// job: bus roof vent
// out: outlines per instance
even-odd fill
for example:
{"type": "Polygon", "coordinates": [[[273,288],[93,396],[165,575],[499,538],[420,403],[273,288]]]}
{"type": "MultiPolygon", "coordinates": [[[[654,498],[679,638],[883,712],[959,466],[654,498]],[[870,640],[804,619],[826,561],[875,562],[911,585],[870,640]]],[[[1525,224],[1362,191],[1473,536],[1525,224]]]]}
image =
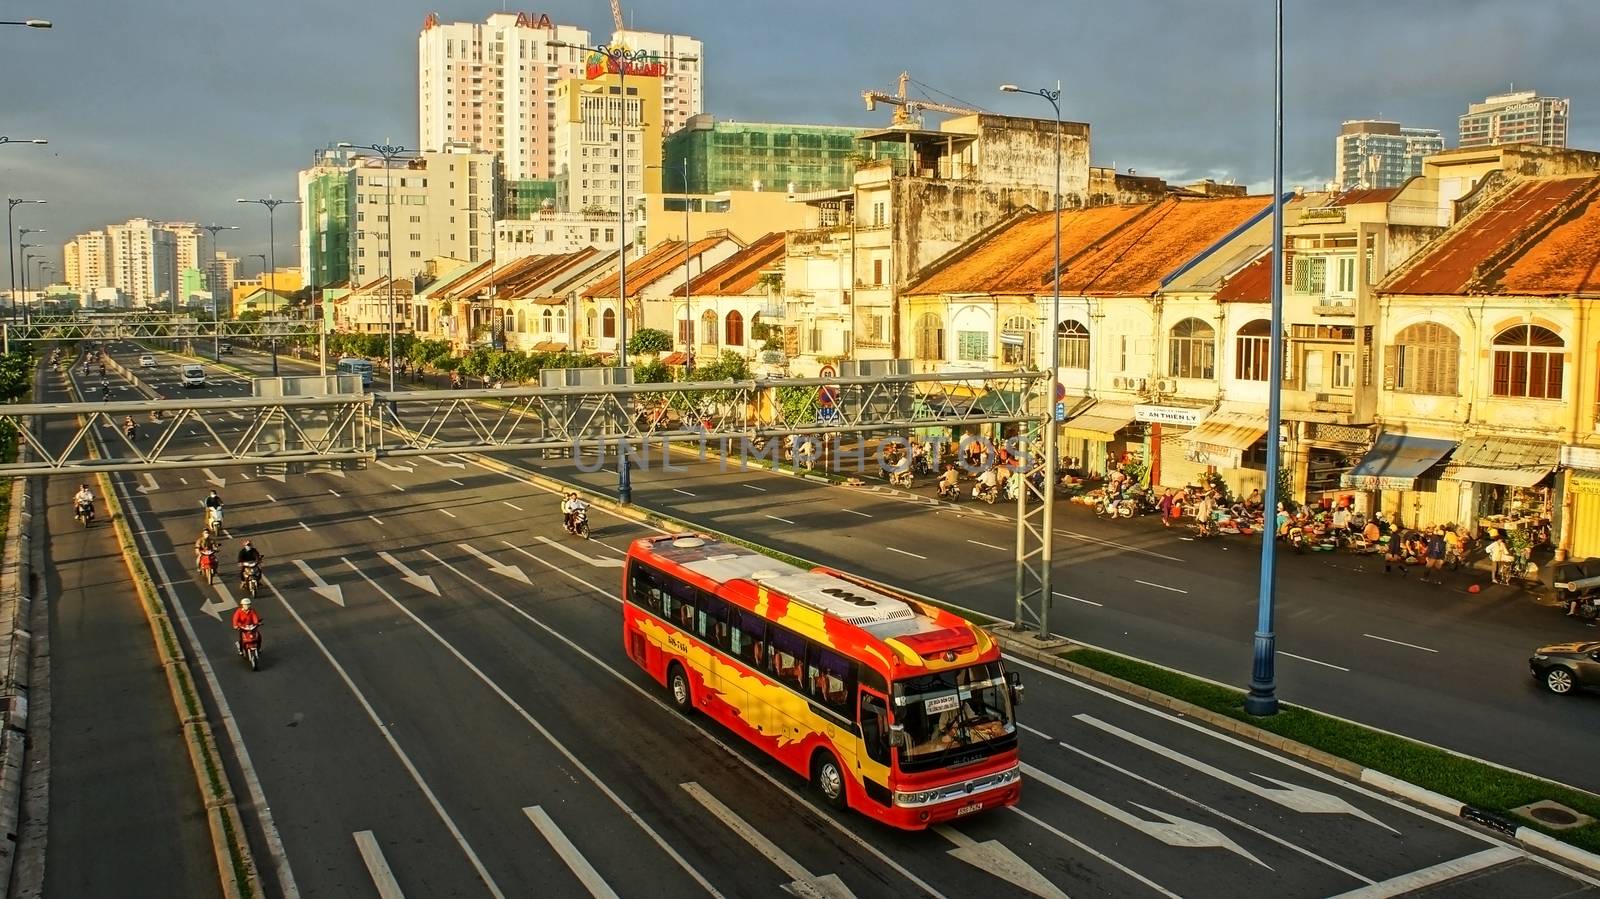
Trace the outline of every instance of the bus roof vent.
{"type": "Polygon", "coordinates": [[[758,582],[775,578],[782,576],[783,572],[773,569],[760,569],[750,573],[750,579],[758,582]]]}
{"type": "Polygon", "coordinates": [[[915,618],[915,611],[903,601],[871,589],[824,574],[808,572],[775,578],[763,584],[789,595],[794,600],[856,625],[868,625],[915,618]]]}
{"type": "Polygon", "coordinates": [[[689,549],[702,547],[706,544],[702,539],[695,537],[682,537],[674,540],[672,545],[676,548],[689,549]]]}

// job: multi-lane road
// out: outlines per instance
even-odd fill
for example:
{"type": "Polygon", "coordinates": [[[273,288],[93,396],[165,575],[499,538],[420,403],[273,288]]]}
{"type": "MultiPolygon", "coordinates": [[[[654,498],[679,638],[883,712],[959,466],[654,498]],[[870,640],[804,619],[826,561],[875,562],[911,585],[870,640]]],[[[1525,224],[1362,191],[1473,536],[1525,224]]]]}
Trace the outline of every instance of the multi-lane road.
{"type": "MultiPolygon", "coordinates": [[[[1535,859],[1497,839],[1260,748],[1019,661],[1029,688],[1021,714],[1027,781],[1020,806],[921,834],[895,833],[813,802],[804,784],[701,719],[679,717],[620,649],[616,588],[624,547],[647,528],[596,513],[593,541],[564,538],[554,496],[516,473],[492,471],[466,456],[383,461],[364,471],[271,477],[241,468],[117,476],[145,557],[212,693],[212,715],[234,722],[222,737],[257,856],[274,890],[287,895],[772,896],[791,884],[801,895],[1237,895],[1330,896],[1367,888],[1373,896],[1427,888],[1444,895],[1600,895],[1600,882],[1535,859]],[[208,585],[195,576],[190,546],[200,526],[199,500],[215,484],[227,502],[225,558],[249,538],[267,555],[265,667],[253,674],[235,654],[227,621],[237,592],[231,579],[208,585]]],[[[637,501],[974,607],[1001,612],[1008,526],[983,515],[958,517],[883,496],[852,493],[777,476],[696,470],[639,473],[637,501]]],[[[1137,533],[1080,534],[1064,583],[1071,633],[1155,622],[1170,641],[1226,645],[1226,626],[1206,622],[1202,595],[1223,590],[1245,608],[1225,569],[1186,544],[1152,550],[1137,533]],[[1117,586],[1077,581],[1082,571],[1117,586]]],[[[172,356],[141,377],[161,395],[180,395],[172,356]]],[[[1363,659],[1343,672],[1357,685],[1380,680],[1386,668],[1363,659]]],[[[1290,648],[1314,658],[1348,644],[1305,642],[1290,648]]],[[[228,378],[207,393],[240,396],[246,385],[228,378]]],[[[1286,693],[1316,684],[1286,670],[1286,693]]],[[[1384,638],[1412,637],[1399,614],[1384,638]]],[[[172,438],[200,446],[211,437],[199,430],[172,438]]],[[[214,421],[224,438],[243,422],[214,421]]]]}

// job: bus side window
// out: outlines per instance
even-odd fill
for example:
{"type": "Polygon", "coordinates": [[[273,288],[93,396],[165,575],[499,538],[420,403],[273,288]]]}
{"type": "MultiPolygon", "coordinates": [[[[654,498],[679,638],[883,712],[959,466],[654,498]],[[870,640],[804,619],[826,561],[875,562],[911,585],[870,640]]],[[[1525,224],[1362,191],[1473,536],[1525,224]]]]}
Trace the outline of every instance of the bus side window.
{"type": "Polygon", "coordinates": [[[635,562],[631,567],[630,590],[630,601],[636,605],[646,608],[658,614],[661,612],[660,592],[656,587],[649,569],[635,562]]]}
{"type": "Polygon", "coordinates": [[[860,721],[864,746],[870,759],[884,765],[889,765],[889,729],[886,705],[884,699],[872,693],[862,692],[860,696],[860,721]]]}
{"type": "Polygon", "coordinates": [[[697,595],[696,632],[704,639],[719,649],[726,651],[729,647],[726,618],[729,610],[726,602],[719,598],[702,592],[697,595]]]}
{"type": "Polygon", "coordinates": [[[763,664],[765,659],[764,646],[766,631],[766,620],[753,612],[740,609],[730,609],[730,623],[733,627],[731,649],[737,657],[760,672],[764,670],[763,664]]]}
{"type": "Polygon", "coordinates": [[[849,659],[830,649],[813,643],[809,648],[807,672],[807,691],[811,698],[848,719],[853,709],[855,684],[854,668],[849,659]]]}
{"type": "Polygon", "coordinates": [[[677,602],[677,618],[674,623],[686,630],[693,631],[696,617],[696,607],[695,602],[696,592],[692,586],[681,582],[675,582],[670,586],[677,602]]]}
{"type": "Polygon", "coordinates": [[[804,659],[807,641],[803,638],[773,625],[767,629],[773,676],[778,680],[795,689],[805,692],[804,673],[804,659]]]}

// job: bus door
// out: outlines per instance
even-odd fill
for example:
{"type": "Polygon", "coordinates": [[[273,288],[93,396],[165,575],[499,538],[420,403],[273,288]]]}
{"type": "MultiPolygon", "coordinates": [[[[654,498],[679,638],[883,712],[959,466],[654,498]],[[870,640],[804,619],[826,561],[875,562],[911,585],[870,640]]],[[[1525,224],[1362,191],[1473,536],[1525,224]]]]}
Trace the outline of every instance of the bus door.
{"type": "Polygon", "coordinates": [[[891,729],[887,697],[862,686],[859,691],[858,723],[860,736],[856,754],[856,767],[866,795],[877,804],[888,807],[891,803],[890,773],[891,729]]]}

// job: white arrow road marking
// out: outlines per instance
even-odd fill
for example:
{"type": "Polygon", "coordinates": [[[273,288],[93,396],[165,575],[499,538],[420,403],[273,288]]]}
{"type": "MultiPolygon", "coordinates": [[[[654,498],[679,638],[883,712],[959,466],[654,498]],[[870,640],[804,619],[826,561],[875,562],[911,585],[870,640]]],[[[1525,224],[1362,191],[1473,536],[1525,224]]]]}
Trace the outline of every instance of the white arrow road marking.
{"type": "Polygon", "coordinates": [[[377,554],[380,558],[400,572],[404,581],[439,597],[440,593],[434,581],[430,576],[417,574],[411,569],[388,553],[380,550],[377,554]]]}
{"type": "Polygon", "coordinates": [[[280,483],[286,483],[286,475],[279,473],[271,473],[263,475],[263,476],[270,479],[278,481],[280,483]]]}
{"type": "Polygon", "coordinates": [[[531,585],[531,581],[528,577],[520,568],[510,565],[502,565],[485,553],[467,544],[457,543],[458,547],[487,565],[491,572],[531,585]]]}
{"type": "Polygon", "coordinates": [[[697,783],[690,781],[679,786],[737,835],[791,879],[791,883],[783,885],[784,891],[799,897],[850,897],[854,895],[835,873],[816,878],[780,847],[767,838],[697,783]]]}
{"type": "Polygon", "coordinates": [[[236,420],[244,420],[244,415],[236,411],[230,410],[228,414],[236,420]]]}
{"type": "MultiPolygon", "coordinates": [[[[346,607],[342,594],[342,587],[330,584],[312,569],[305,561],[294,558],[293,563],[300,569],[302,573],[313,584],[312,591],[341,607],[346,607]]],[[[343,560],[348,564],[348,560],[343,560]]]]}
{"type": "Polygon", "coordinates": [[[236,607],[236,603],[219,572],[218,577],[212,585],[221,598],[218,602],[207,600],[200,609],[201,613],[208,614],[220,622],[222,618],[222,612],[226,611],[230,612],[236,607]]]}
{"type": "Polygon", "coordinates": [[[1123,824],[1174,847],[1189,848],[1224,848],[1268,869],[1272,869],[1238,844],[1215,828],[1185,819],[1135,803],[1130,804],[1162,819],[1165,823],[1147,821],[1024,762],[1021,768],[1028,778],[1058,791],[1123,824]]]}
{"type": "Polygon", "coordinates": [[[208,468],[203,468],[202,472],[205,476],[206,481],[219,489],[226,487],[226,479],[218,477],[208,468]]]}
{"type": "Polygon", "coordinates": [[[617,895],[576,847],[571,842],[550,817],[540,806],[523,807],[524,812],[547,841],[594,899],[620,899],[617,895]]]}
{"type": "Polygon", "coordinates": [[[957,847],[947,852],[952,856],[1043,899],[1070,899],[1066,894],[1010,849],[995,839],[981,843],[947,825],[938,825],[931,828],[957,847]]]}
{"type": "Polygon", "coordinates": [[[368,830],[354,833],[353,835],[362,859],[372,878],[380,899],[404,899],[404,895],[399,886],[372,832],[368,830]]]}
{"type": "Polygon", "coordinates": [[[1297,812],[1317,814],[1349,814],[1397,834],[1397,831],[1339,797],[1258,774],[1253,775],[1278,786],[1271,788],[1230,774],[1209,764],[1187,756],[1086,714],[1077,714],[1077,719],[1108,733],[1242,790],[1297,812]]]}
{"type": "Polygon", "coordinates": [[[503,504],[515,510],[520,511],[525,511],[520,507],[515,504],[508,501],[502,501],[502,505],[503,504]]]}
{"type": "Polygon", "coordinates": [[[415,465],[397,465],[391,464],[381,459],[376,459],[376,464],[388,470],[398,472],[409,473],[414,473],[415,469],[415,465]]]}
{"type": "Polygon", "coordinates": [[[458,462],[447,461],[434,456],[422,456],[437,466],[449,468],[462,469],[466,467],[464,463],[458,462]]]}
{"type": "Polygon", "coordinates": [[[156,491],[160,489],[158,484],[152,475],[148,473],[143,473],[139,476],[145,483],[138,487],[136,490],[142,494],[146,494],[156,491]]]}
{"type": "MultiPolygon", "coordinates": [[[[596,567],[607,568],[623,568],[623,561],[618,559],[594,557],[581,553],[542,535],[538,535],[536,539],[550,547],[596,567]]],[[[506,542],[508,546],[533,558],[532,554],[521,548],[506,542]]]]}
{"type": "Polygon", "coordinates": [[[1429,886],[1464,877],[1481,870],[1521,858],[1521,853],[1507,846],[1498,846],[1395,877],[1388,880],[1341,894],[1333,899],[1382,899],[1420,891],[1429,886]]]}

